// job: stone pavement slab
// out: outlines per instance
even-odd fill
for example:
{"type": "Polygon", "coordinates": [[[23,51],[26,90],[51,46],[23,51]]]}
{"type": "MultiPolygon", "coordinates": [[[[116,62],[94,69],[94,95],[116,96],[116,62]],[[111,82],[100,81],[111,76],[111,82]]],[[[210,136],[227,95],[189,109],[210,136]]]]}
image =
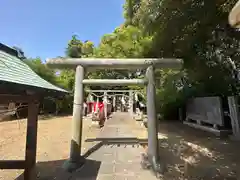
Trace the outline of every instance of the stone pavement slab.
{"type": "Polygon", "coordinates": [[[87,159],[86,164],[69,178],[71,180],[79,180],[77,179],[86,180],[131,180],[129,179],[144,180],[146,179],[151,180],[155,180],[156,178],[150,171],[142,169],[140,164],[141,160],[141,154],[144,153],[144,148],[138,144],[129,143],[129,139],[137,138],[132,132],[134,127],[132,121],[135,121],[129,117],[126,113],[118,113],[113,114],[112,118],[107,121],[104,127],[100,133],[98,138],[104,138],[106,139],[101,147],[92,153],[87,159]],[[108,144],[108,140],[110,141],[108,144]]]}

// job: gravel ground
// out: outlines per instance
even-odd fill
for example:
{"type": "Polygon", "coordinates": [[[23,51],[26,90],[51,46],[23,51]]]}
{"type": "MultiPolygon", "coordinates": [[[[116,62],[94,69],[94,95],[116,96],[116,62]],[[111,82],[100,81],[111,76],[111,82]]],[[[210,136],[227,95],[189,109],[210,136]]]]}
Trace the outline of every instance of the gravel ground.
{"type": "MultiPolygon", "coordinates": [[[[159,125],[159,131],[158,135],[159,141],[159,154],[162,165],[166,167],[166,171],[163,177],[164,180],[208,180],[212,179],[217,180],[240,180],[240,154],[239,152],[240,142],[235,142],[230,140],[226,138],[222,139],[211,134],[206,132],[189,127],[179,122],[166,121],[162,121],[159,125]]],[[[138,137],[142,139],[147,138],[147,130],[145,127],[141,126],[139,122],[135,122],[139,127],[134,130],[138,137]]]]}
{"type": "MultiPolygon", "coordinates": [[[[51,165],[56,166],[56,168],[61,166],[65,159],[67,159],[69,155],[70,142],[71,132],[71,116],[67,116],[65,117],[54,117],[49,119],[39,120],[38,125],[37,165],[46,162],[51,165]]],[[[26,130],[26,120],[25,119],[21,120],[0,122],[0,160],[20,159],[24,159],[25,154],[26,130]]],[[[91,121],[88,119],[84,119],[83,138],[89,137],[91,138],[95,137],[99,130],[96,126],[91,126],[91,121]]],[[[23,170],[0,170],[0,179],[4,180],[8,180],[19,179],[18,177],[22,174],[23,170]]],[[[83,143],[83,151],[85,151],[88,147],[87,143],[83,143]]],[[[55,167],[50,170],[54,171],[55,167]]]]}

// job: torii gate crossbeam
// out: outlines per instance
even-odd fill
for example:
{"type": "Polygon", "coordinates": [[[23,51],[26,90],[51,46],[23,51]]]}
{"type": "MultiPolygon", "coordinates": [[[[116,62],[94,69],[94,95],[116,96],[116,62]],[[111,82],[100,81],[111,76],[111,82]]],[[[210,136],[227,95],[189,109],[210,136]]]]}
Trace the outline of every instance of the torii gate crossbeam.
{"type": "Polygon", "coordinates": [[[76,66],[80,65],[85,68],[90,69],[145,69],[149,66],[152,65],[157,68],[166,68],[177,69],[181,68],[182,63],[182,59],[161,58],[157,58],[127,59],[120,59],[100,58],[53,58],[47,60],[47,64],[52,67],[59,68],[76,68],[76,66]]]}
{"type": "Polygon", "coordinates": [[[84,79],[82,83],[84,84],[95,85],[108,85],[115,86],[122,85],[120,86],[129,85],[145,85],[147,84],[147,80],[143,79],[84,79]]]}
{"type": "Polygon", "coordinates": [[[121,93],[126,92],[132,92],[130,91],[134,92],[138,92],[140,90],[125,90],[115,89],[117,90],[112,89],[114,90],[85,90],[88,92],[94,92],[92,93],[97,92],[103,92],[101,93],[105,92],[109,93],[107,92],[114,92],[119,93],[117,92],[121,93]]]}

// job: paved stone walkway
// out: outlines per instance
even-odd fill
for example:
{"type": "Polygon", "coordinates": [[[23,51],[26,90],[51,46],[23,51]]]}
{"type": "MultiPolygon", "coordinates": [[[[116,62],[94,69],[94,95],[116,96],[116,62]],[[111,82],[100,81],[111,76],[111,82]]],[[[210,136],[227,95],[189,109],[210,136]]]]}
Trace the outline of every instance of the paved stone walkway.
{"type": "Polygon", "coordinates": [[[141,155],[144,151],[143,147],[133,142],[136,137],[133,133],[134,125],[131,121],[135,121],[129,117],[127,113],[122,113],[118,112],[113,114],[111,118],[107,121],[104,127],[100,133],[97,139],[100,138],[101,142],[99,142],[102,146],[91,154],[87,159],[86,164],[78,172],[73,174],[69,179],[74,180],[124,180],[136,179],[137,180],[155,180],[155,177],[150,171],[141,169],[140,163],[141,159],[141,155]]]}

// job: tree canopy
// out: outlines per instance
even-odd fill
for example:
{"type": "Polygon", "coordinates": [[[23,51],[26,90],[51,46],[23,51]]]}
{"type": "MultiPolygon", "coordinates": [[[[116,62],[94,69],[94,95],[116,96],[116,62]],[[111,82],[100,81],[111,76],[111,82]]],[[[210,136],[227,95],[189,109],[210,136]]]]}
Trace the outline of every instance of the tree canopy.
{"type": "MultiPolygon", "coordinates": [[[[88,40],[81,41],[78,36],[74,35],[66,44],[66,56],[75,58],[86,57],[109,58],[133,58],[156,57],[170,58],[175,57],[182,58],[184,62],[182,71],[160,70],[156,72],[157,77],[160,81],[157,86],[159,110],[166,116],[182,106],[190,97],[215,95],[222,96],[238,93],[238,83],[233,77],[233,64],[239,67],[239,42],[240,34],[230,27],[227,20],[229,12],[237,0],[201,0],[197,1],[191,0],[178,1],[174,0],[126,0],[123,9],[123,14],[125,18],[125,22],[114,30],[112,33],[103,35],[99,45],[94,45],[94,43],[88,40]]],[[[26,60],[26,63],[43,78],[53,83],[58,84],[68,89],[73,91],[74,83],[74,70],[62,70],[57,73],[49,69],[38,59],[34,59],[26,60]]],[[[91,72],[87,74],[88,78],[107,78],[112,79],[136,77],[137,78],[142,76],[144,72],[115,71],[107,70],[91,72]]],[[[87,87],[90,88],[111,88],[109,87],[87,87]]],[[[135,87],[122,87],[125,88],[137,88],[135,87]]]]}

